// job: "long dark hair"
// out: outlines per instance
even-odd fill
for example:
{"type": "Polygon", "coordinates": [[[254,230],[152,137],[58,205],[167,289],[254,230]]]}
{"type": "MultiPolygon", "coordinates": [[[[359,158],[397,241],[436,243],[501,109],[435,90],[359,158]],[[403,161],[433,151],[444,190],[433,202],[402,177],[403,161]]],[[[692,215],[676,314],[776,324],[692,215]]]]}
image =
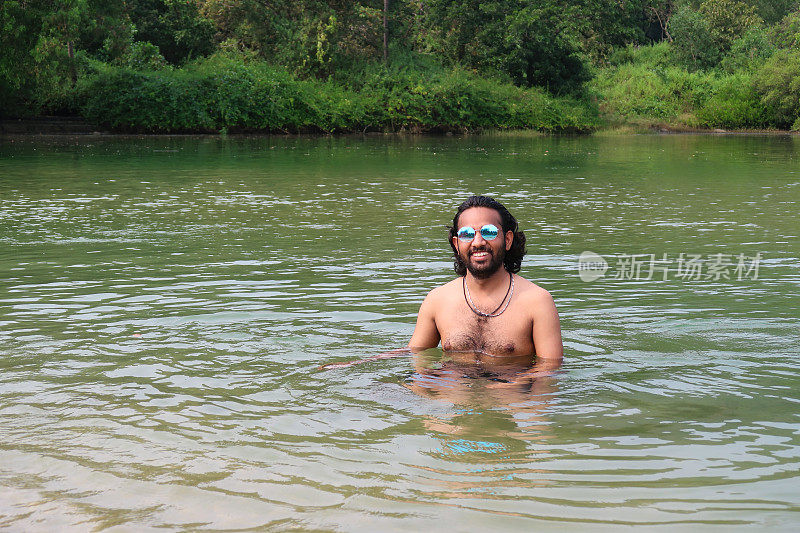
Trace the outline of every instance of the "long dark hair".
{"type": "Polygon", "coordinates": [[[517,221],[504,206],[493,198],[488,196],[478,196],[474,195],[465,200],[458,208],[453,219],[453,223],[449,228],[449,242],[454,254],[454,270],[458,276],[465,276],[467,271],[466,265],[459,256],[457,248],[453,243],[453,239],[456,235],[458,230],[458,220],[462,212],[473,207],[485,207],[493,209],[498,212],[501,218],[503,237],[507,231],[513,231],[513,241],[510,249],[505,252],[504,263],[505,270],[515,274],[520,270],[522,259],[526,252],[525,246],[526,238],[523,232],[519,230],[517,221]]]}

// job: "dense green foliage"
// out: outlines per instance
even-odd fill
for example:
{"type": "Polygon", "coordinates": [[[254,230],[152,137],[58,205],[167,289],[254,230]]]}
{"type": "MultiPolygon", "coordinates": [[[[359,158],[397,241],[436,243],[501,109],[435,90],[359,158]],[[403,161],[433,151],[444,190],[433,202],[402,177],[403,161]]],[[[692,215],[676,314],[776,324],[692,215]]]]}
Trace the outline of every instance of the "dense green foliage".
{"type": "Polygon", "coordinates": [[[800,10],[797,0],[344,0],[126,0],[120,3],[97,0],[4,0],[0,5],[0,117],[74,113],[121,131],[318,131],[462,131],[490,128],[532,128],[548,131],[590,131],[600,126],[599,117],[609,122],[715,128],[800,128],[800,58],[800,10]]]}
{"type": "Polygon", "coordinates": [[[756,91],[762,95],[762,101],[773,109],[773,114],[775,122],[778,127],[790,127],[794,130],[800,130],[800,52],[795,50],[790,51],[780,50],[768,60],[756,73],[754,86],[756,91]]]}
{"type": "Polygon", "coordinates": [[[752,73],[743,69],[732,73],[721,71],[692,71],[676,63],[676,57],[669,43],[664,42],[657,45],[638,49],[628,49],[617,57],[621,64],[604,70],[593,81],[593,88],[602,95],[603,111],[610,116],[624,118],[628,121],[645,123],[649,121],[660,124],[681,124],[692,127],[729,128],[764,128],[771,124],[766,105],[762,102],[754,87],[752,73]]]}
{"type": "Polygon", "coordinates": [[[142,72],[123,67],[104,66],[82,80],[78,91],[83,114],[91,120],[114,129],[147,132],[219,131],[328,132],[379,131],[463,131],[490,128],[522,128],[549,131],[590,131],[598,126],[596,115],[586,103],[565,97],[555,98],[538,89],[526,89],[490,81],[461,70],[429,72],[377,69],[371,73],[363,73],[357,89],[329,80],[301,79],[281,68],[261,61],[223,55],[217,55],[179,69],[142,72]]]}
{"type": "Polygon", "coordinates": [[[667,25],[670,38],[649,46],[629,46],[616,52],[610,59],[610,65],[599,70],[590,85],[606,118],[612,122],[700,128],[750,129],[777,128],[800,130],[800,54],[795,50],[800,38],[800,11],[783,12],[776,24],[766,25],[765,20],[777,17],[774,5],[736,0],[706,0],[698,3],[686,2],[678,4],[667,25]]]}

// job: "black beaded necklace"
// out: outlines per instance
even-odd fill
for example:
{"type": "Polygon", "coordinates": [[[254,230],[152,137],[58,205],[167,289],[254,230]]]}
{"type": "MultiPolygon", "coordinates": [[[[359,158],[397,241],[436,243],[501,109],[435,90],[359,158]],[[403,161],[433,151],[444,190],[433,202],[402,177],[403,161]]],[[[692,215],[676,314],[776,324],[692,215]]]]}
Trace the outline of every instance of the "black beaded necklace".
{"type": "Polygon", "coordinates": [[[500,316],[507,308],[513,296],[513,290],[514,284],[513,275],[509,271],[510,279],[509,286],[505,295],[499,306],[490,313],[485,313],[479,310],[471,299],[466,282],[466,274],[462,279],[462,286],[465,298],[465,300],[470,308],[476,315],[487,318],[500,316]]]}

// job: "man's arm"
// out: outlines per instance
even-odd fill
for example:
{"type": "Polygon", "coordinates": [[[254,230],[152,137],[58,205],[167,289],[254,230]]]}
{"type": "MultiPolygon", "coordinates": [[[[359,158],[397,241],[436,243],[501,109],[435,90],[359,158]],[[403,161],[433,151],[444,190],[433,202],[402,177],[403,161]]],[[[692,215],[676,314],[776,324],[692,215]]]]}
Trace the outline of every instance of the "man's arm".
{"type": "Polygon", "coordinates": [[[408,344],[409,348],[422,350],[438,346],[440,339],[440,334],[436,325],[435,319],[437,303],[437,291],[440,289],[435,289],[429,292],[421,305],[419,310],[415,329],[408,344]]]}
{"type": "Polygon", "coordinates": [[[390,350],[374,356],[358,360],[340,362],[324,364],[318,368],[322,370],[327,370],[344,368],[367,362],[392,358],[404,355],[409,355],[413,353],[408,347],[404,348],[401,348],[390,350]]]}
{"type": "Polygon", "coordinates": [[[559,364],[563,358],[563,349],[559,316],[553,298],[545,289],[535,292],[533,296],[532,309],[533,320],[532,333],[537,363],[546,361],[559,364]]]}

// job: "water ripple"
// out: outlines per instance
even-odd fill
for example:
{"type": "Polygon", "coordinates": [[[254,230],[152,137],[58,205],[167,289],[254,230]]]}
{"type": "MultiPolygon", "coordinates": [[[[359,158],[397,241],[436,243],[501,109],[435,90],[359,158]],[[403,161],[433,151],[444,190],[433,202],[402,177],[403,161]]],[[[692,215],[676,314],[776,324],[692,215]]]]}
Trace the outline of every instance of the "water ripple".
{"type": "Polygon", "coordinates": [[[729,528],[792,530],[800,510],[796,487],[800,461],[800,357],[796,302],[800,280],[794,139],[763,137],[642,136],[622,139],[481,136],[460,138],[90,138],[0,144],[0,524],[0,528],[27,529],[401,530],[430,528],[433,519],[455,530],[604,530],[629,525],[690,531],[729,528]],[[527,233],[529,254],[521,273],[551,290],[560,308],[567,359],[560,373],[531,381],[422,369],[407,357],[373,361],[346,369],[319,371],[320,364],[362,358],[406,344],[425,293],[453,276],[445,229],[454,205],[471,191],[495,194],[507,202],[527,233]],[[610,259],[622,254],[763,254],[759,279],[637,280],[608,276],[587,284],[578,278],[577,256],[587,248],[610,259]]]}

